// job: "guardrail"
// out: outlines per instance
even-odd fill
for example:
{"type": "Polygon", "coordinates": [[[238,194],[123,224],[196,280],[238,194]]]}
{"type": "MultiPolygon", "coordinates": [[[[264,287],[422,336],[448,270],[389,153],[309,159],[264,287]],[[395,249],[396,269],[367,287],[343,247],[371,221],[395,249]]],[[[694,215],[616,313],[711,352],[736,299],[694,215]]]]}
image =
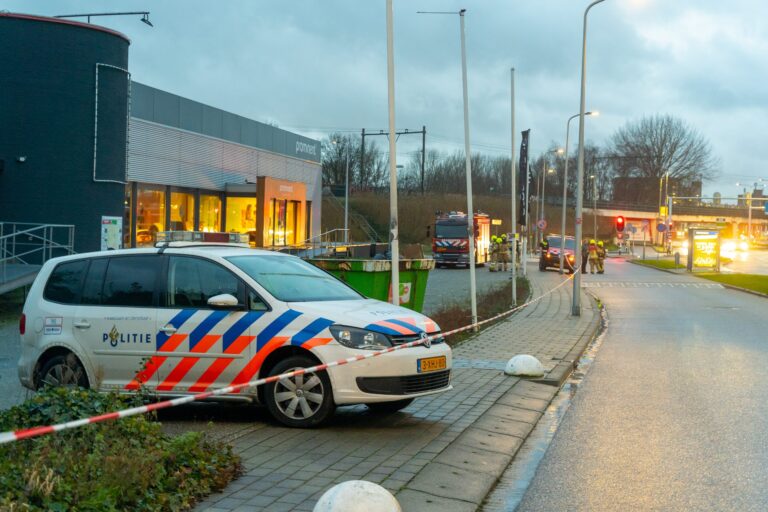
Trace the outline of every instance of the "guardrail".
{"type": "Polygon", "coordinates": [[[32,270],[37,266],[54,257],[74,254],[74,225],[60,224],[45,224],[0,222],[0,285],[7,283],[23,273],[25,268],[32,270]]]}

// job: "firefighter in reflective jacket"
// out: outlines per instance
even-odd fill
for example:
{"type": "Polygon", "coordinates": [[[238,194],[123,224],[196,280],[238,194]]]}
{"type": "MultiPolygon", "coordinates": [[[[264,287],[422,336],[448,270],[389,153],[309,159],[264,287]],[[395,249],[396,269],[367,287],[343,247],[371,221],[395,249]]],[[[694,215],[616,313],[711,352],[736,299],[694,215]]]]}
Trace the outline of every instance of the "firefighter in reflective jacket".
{"type": "Polygon", "coordinates": [[[598,265],[598,247],[596,242],[593,238],[589,241],[588,250],[589,268],[591,274],[594,274],[598,265]]]}
{"type": "Polygon", "coordinates": [[[597,244],[598,268],[597,274],[604,274],[604,261],[606,256],[606,252],[605,250],[603,241],[598,241],[597,244]]]}
{"type": "Polygon", "coordinates": [[[491,236],[490,251],[490,258],[489,271],[494,272],[497,270],[499,245],[500,239],[496,235],[491,236]]]}
{"type": "Polygon", "coordinates": [[[510,244],[506,234],[502,234],[501,238],[499,254],[502,265],[502,270],[507,271],[509,266],[510,256],[509,252],[510,250],[510,244]]]}

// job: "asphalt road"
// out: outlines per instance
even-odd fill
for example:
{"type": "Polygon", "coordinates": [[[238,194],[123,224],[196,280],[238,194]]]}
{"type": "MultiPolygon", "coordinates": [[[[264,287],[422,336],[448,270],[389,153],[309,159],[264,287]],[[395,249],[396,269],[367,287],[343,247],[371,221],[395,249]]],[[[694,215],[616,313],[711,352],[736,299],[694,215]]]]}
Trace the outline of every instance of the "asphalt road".
{"type": "Polygon", "coordinates": [[[606,337],[591,369],[580,388],[521,503],[518,511],[709,510],[764,511],[768,502],[768,380],[764,379],[768,358],[766,335],[768,301],[757,296],[703,284],[695,278],[665,273],[610,259],[604,276],[584,276],[584,283],[606,304],[609,320],[606,337]]]}
{"type": "Polygon", "coordinates": [[[736,252],[732,262],[722,267],[722,272],[733,272],[753,274],[759,274],[768,275],[768,250],[753,250],[746,252],[736,252]]]}
{"type": "MultiPolygon", "coordinates": [[[[469,303],[470,291],[470,276],[469,269],[463,268],[436,268],[429,273],[426,296],[424,304],[423,311],[427,315],[440,307],[454,302],[469,303]]],[[[508,282],[511,276],[511,272],[490,272],[487,266],[476,268],[477,293],[480,294],[495,286],[508,282]]]]}

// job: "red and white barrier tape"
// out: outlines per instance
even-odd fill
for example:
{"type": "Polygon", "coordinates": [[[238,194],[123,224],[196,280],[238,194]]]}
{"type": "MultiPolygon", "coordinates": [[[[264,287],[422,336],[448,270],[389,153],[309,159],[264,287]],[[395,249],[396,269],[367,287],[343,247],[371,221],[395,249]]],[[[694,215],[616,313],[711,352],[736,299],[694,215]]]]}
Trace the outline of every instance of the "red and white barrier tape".
{"type": "Polygon", "coordinates": [[[573,278],[572,274],[568,279],[533,300],[482,321],[473,324],[392,347],[386,349],[297,370],[244,383],[216,389],[211,391],[153,403],[146,405],[48,426],[41,426],[0,433],[0,444],[3,444],[75,428],[90,424],[133,416],[153,411],[177,406],[216,396],[231,393],[249,387],[255,387],[307,373],[313,373],[371,358],[423,344],[428,340],[430,341],[473,329],[503,317],[537,302],[569,282],[573,278]]]}

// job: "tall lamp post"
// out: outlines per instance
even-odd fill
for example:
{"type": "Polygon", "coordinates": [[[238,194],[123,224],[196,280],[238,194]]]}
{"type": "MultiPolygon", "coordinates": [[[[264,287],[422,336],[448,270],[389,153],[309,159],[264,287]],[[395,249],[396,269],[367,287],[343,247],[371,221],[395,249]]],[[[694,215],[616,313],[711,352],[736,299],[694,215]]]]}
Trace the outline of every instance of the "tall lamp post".
{"type": "MultiPolygon", "coordinates": [[[[569,118],[567,122],[565,150],[565,159],[563,183],[563,191],[562,212],[561,216],[562,220],[561,225],[561,246],[559,262],[559,273],[563,275],[564,267],[565,237],[566,233],[566,219],[567,193],[569,154],[569,135],[570,123],[574,118],[579,117],[580,114],[575,114],[569,118]]],[[[586,116],[599,116],[599,111],[591,111],[584,114],[586,116]]],[[[580,249],[580,241],[575,239],[575,247],[574,252],[580,249]]]]}
{"type": "MultiPolygon", "coordinates": [[[[580,107],[579,116],[579,143],[577,181],[577,198],[575,216],[575,240],[582,240],[582,224],[584,164],[584,136],[586,93],[586,50],[587,20],[590,9],[605,0],[594,0],[585,10],[583,20],[583,33],[581,77],[580,107]]],[[[581,310],[580,298],[581,272],[574,273],[572,300],[572,316],[580,316],[581,310]]],[[[576,268],[581,269],[582,254],[580,250],[576,251],[576,268]]]]}
{"type": "Polygon", "coordinates": [[[397,197],[397,186],[395,108],[394,48],[393,25],[393,9],[392,0],[386,0],[387,55],[388,103],[389,139],[390,196],[390,226],[389,234],[391,258],[391,292],[393,305],[399,306],[399,243],[397,197]]]}
{"type": "Polygon", "coordinates": [[[417,11],[418,14],[458,14],[460,19],[461,62],[462,70],[463,102],[465,146],[465,158],[467,201],[467,227],[469,246],[471,311],[473,325],[477,323],[476,277],[475,268],[475,249],[474,216],[471,174],[471,152],[469,122],[468,97],[465,31],[465,18],[466,8],[456,12],[434,11],[417,11]]]}
{"type": "Polygon", "coordinates": [[[596,220],[597,216],[596,209],[597,189],[596,184],[596,175],[590,175],[589,177],[592,181],[593,189],[592,193],[593,197],[593,239],[597,240],[597,224],[596,220]]]}
{"type": "Polygon", "coordinates": [[[542,168],[541,183],[541,187],[538,187],[539,180],[537,180],[537,195],[540,191],[540,196],[538,199],[537,206],[536,241],[537,245],[542,237],[543,239],[543,231],[541,238],[539,234],[540,231],[538,225],[540,220],[545,220],[545,191],[547,175],[556,172],[547,166],[548,162],[547,156],[552,153],[561,154],[565,151],[561,148],[556,149],[550,150],[545,152],[542,168]]]}

